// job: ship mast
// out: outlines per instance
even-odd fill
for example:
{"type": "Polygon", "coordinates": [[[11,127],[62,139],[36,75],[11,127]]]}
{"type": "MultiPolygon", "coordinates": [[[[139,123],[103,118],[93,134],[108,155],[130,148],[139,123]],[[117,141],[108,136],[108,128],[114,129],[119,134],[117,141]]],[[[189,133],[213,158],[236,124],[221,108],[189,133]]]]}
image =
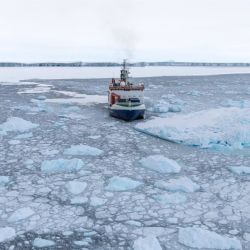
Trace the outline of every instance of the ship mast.
{"type": "Polygon", "coordinates": [[[123,63],[120,76],[121,81],[125,82],[125,85],[129,85],[128,84],[129,73],[130,73],[127,67],[127,63],[125,58],[123,61],[123,63]]]}

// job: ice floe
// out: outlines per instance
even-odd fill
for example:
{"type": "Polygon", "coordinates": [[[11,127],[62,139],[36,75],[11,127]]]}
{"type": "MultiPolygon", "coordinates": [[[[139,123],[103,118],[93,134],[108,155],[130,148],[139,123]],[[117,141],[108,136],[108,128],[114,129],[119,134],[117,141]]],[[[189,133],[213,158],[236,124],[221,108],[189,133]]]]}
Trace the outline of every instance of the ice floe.
{"type": "Polygon", "coordinates": [[[148,236],[144,237],[140,237],[136,240],[135,241],[133,247],[134,250],[162,250],[161,246],[160,246],[159,242],[156,237],[152,236],[148,236]]]}
{"type": "Polygon", "coordinates": [[[0,242],[3,242],[11,239],[15,237],[16,234],[15,229],[14,229],[10,227],[0,227],[0,242]]]}
{"type": "Polygon", "coordinates": [[[64,151],[64,154],[69,155],[74,155],[91,156],[97,156],[103,153],[103,151],[97,148],[86,145],[85,145],[79,144],[81,145],[73,145],[69,148],[64,151]]]}
{"type": "Polygon", "coordinates": [[[153,107],[150,107],[149,110],[150,111],[157,113],[161,113],[174,112],[180,112],[181,110],[181,106],[176,104],[172,104],[164,100],[160,100],[160,101],[153,105],[153,107]]]}
{"type": "Polygon", "coordinates": [[[0,186],[3,186],[9,183],[10,179],[9,176],[0,176],[0,186]]]}
{"type": "Polygon", "coordinates": [[[7,119],[7,121],[1,124],[0,125],[0,133],[5,134],[8,132],[25,132],[31,129],[38,127],[38,124],[35,124],[31,122],[18,117],[11,117],[7,119]]]}
{"type": "Polygon", "coordinates": [[[201,249],[234,249],[241,250],[242,248],[240,241],[238,239],[220,235],[214,232],[206,230],[201,228],[195,227],[189,227],[185,228],[179,228],[178,241],[181,243],[189,247],[201,249]]]}
{"type": "Polygon", "coordinates": [[[108,201],[106,199],[97,197],[96,196],[92,196],[90,199],[90,205],[96,207],[96,206],[100,206],[106,203],[108,201]]]}
{"type": "Polygon", "coordinates": [[[38,247],[36,248],[41,248],[53,246],[55,245],[55,242],[54,241],[40,238],[35,238],[33,242],[33,246],[38,247]]]}
{"type": "Polygon", "coordinates": [[[77,195],[81,193],[86,189],[87,185],[87,183],[79,181],[71,181],[67,183],[66,186],[67,190],[72,194],[77,195]]]}
{"type": "Polygon", "coordinates": [[[244,147],[250,146],[250,109],[230,108],[220,108],[216,109],[205,110],[183,115],[176,115],[172,117],[164,118],[155,118],[146,122],[137,124],[135,128],[140,131],[168,140],[179,143],[195,146],[199,146],[203,148],[229,148],[240,149],[244,147]]]}
{"type": "Polygon", "coordinates": [[[228,169],[232,172],[239,175],[242,174],[250,174],[250,167],[244,166],[229,166],[228,169]]]}
{"type": "Polygon", "coordinates": [[[30,207],[22,207],[24,208],[20,208],[13,213],[8,219],[9,222],[18,222],[18,221],[26,219],[31,216],[35,213],[30,207]]]}
{"type": "Polygon", "coordinates": [[[16,136],[15,139],[27,139],[32,137],[33,135],[33,133],[31,132],[29,133],[24,133],[16,136]]]}
{"type": "Polygon", "coordinates": [[[83,161],[80,159],[75,159],[77,158],[71,159],[64,159],[60,158],[60,159],[51,160],[47,160],[42,163],[41,168],[42,171],[48,173],[60,173],[76,171],[80,170],[84,165],[83,161]]]}
{"type": "Polygon", "coordinates": [[[164,189],[170,191],[175,191],[190,192],[194,192],[200,189],[200,186],[192,181],[192,180],[186,177],[182,177],[177,179],[172,179],[166,182],[161,180],[155,182],[155,186],[161,189],[164,189]]]}
{"type": "Polygon", "coordinates": [[[106,190],[111,191],[128,191],[136,188],[143,184],[142,183],[138,181],[136,181],[127,177],[126,177],[115,176],[110,178],[108,184],[105,188],[106,190]]]}
{"type": "Polygon", "coordinates": [[[163,205],[173,204],[177,204],[186,202],[187,198],[186,195],[182,194],[183,193],[179,193],[175,192],[177,193],[170,193],[170,194],[168,193],[156,195],[154,197],[156,201],[163,205]]]}
{"type": "Polygon", "coordinates": [[[140,163],[142,167],[152,170],[162,173],[179,173],[181,169],[181,166],[175,161],[171,159],[169,159],[161,155],[152,155],[141,159],[139,162],[140,163]]]}
{"type": "Polygon", "coordinates": [[[80,196],[75,196],[77,197],[73,197],[70,201],[71,204],[83,204],[88,202],[88,198],[80,196]]]}

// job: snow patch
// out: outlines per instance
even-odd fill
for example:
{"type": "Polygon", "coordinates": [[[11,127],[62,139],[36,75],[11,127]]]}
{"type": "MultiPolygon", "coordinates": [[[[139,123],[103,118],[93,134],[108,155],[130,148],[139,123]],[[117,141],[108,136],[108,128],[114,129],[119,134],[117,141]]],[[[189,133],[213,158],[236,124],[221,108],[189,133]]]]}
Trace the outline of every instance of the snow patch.
{"type": "Polygon", "coordinates": [[[42,171],[48,173],[60,173],[76,171],[80,170],[84,165],[83,161],[80,159],[76,159],[76,158],[68,160],[69,159],[65,159],[59,158],[61,159],[51,160],[47,160],[42,163],[41,168],[42,171]]]}
{"type": "Polygon", "coordinates": [[[240,241],[235,238],[230,238],[226,236],[223,236],[211,231],[206,230],[201,228],[193,227],[189,227],[185,228],[181,228],[179,229],[178,238],[179,242],[189,247],[191,247],[201,249],[237,249],[241,250],[242,248],[240,241]]]}
{"type": "Polygon", "coordinates": [[[175,191],[190,192],[194,192],[200,189],[200,186],[192,181],[192,180],[186,177],[181,177],[181,178],[169,180],[168,182],[162,181],[161,180],[157,181],[156,180],[155,186],[161,189],[164,189],[170,191],[175,191]]]}
{"type": "Polygon", "coordinates": [[[206,110],[183,115],[176,115],[172,117],[164,118],[155,118],[146,122],[137,124],[135,128],[138,130],[157,137],[179,143],[195,146],[199,146],[202,148],[228,148],[239,149],[250,146],[250,109],[248,108],[240,109],[242,108],[222,108],[206,110]]]}
{"type": "Polygon", "coordinates": [[[110,177],[109,182],[105,189],[109,191],[125,191],[134,189],[142,185],[142,183],[138,181],[133,180],[127,177],[126,177],[115,176],[111,178],[110,177]]]}
{"type": "Polygon", "coordinates": [[[175,161],[171,159],[169,159],[161,155],[152,155],[145,158],[143,158],[138,162],[140,163],[142,167],[152,170],[162,173],[179,173],[181,169],[180,165],[175,161]]]}
{"type": "Polygon", "coordinates": [[[97,156],[103,153],[103,151],[97,148],[86,145],[85,145],[79,144],[81,145],[73,145],[69,148],[64,151],[64,154],[69,155],[74,155],[91,156],[97,156]]]}

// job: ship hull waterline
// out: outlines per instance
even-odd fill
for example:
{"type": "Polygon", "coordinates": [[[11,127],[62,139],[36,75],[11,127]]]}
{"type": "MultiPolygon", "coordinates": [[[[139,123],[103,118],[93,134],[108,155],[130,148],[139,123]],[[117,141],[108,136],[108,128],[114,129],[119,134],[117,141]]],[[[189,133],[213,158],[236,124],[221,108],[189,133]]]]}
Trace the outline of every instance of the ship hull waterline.
{"type": "Polygon", "coordinates": [[[145,115],[145,109],[141,109],[133,110],[134,109],[129,110],[125,110],[121,109],[122,110],[116,109],[110,109],[110,116],[120,119],[124,120],[125,121],[132,121],[138,119],[144,119],[145,115]]]}

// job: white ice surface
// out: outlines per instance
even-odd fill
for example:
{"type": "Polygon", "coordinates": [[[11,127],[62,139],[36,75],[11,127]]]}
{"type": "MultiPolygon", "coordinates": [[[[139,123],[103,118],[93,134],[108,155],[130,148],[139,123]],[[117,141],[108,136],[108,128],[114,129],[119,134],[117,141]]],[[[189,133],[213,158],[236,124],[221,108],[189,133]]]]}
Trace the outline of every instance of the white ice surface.
{"type": "Polygon", "coordinates": [[[160,246],[159,242],[156,237],[152,236],[148,236],[144,237],[140,237],[136,240],[135,241],[133,247],[134,250],[162,250],[161,246],[160,246]]]}
{"type": "Polygon", "coordinates": [[[14,229],[10,227],[0,227],[0,242],[3,242],[11,239],[15,237],[16,234],[15,229],[14,229]]]}
{"type": "Polygon", "coordinates": [[[189,227],[185,228],[180,228],[179,231],[178,238],[179,242],[189,247],[201,249],[233,249],[237,249],[241,250],[242,248],[240,241],[235,238],[230,238],[226,236],[223,236],[211,231],[196,227],[189,227]]]}
{"type": "Polygon", "coordinates": [[[170,191],[175,191],[190,192],[194,192],[200,189],[200,186],[192,181],[192,180],[186,177],[182,177],[177,179],[172,179],[166,182],[161,180],[155,182],[155,186],[161,189],[164,189],[170,191]]]}
{"type": "Polygon", "coordinates": [[[10,180],[9,176],[0,176],[0,186],[3,186],[7,184],[10,180]]]}
{"type": "Polygon", "coordinates": [[[8,219],[9,222],[17,222],[21,220],[23,220],[31,216],[35,213],[30,207],[22,207],[24,208],[20,208],[13,213],[8,219]]]}
{"type": "Polygon", "coordinates": [[[34,128],[38,127],[38,124],[33,124],[32,122],[24,120],[24,119],[17,117],[11,117],[7,119],[7,121],[1,124],[0,125],[0,133],[5,134],[8,132],[24,132],[34,128]]]}
{"type": "Polygon", "coordinates": [[[34,87],[30,88],[23,89],[25,90],[18,91],[18,94],[35,94],[46,93],[50,91],[52,86],[53,85],[42,84],[38,84],[34,87]]]}
{"type": "Polygon", "coordinates": [[[111,191],[126,191],[134,189],[142,185],[142,183],[138,181],[133,180],[127,177],[113,176],[115,177],[110,178],[109,181],[108,185],[105,188],[106,190],[111,191]]]}
{"type": "Polygon", "coordinates": [[[142,167],[152,170],[162,173],[179,173],[181,169],[180,165],[175,161],[171,159],[169,159],[161,155],[152,155],[141,159],[139,162],[140,163],[142,167]]]}
{"type": "Polygon", "coordinates": [[[97,148],[86,145],[85,145],[79,144],[81,145],[73,145],[69,148],[64,151],[64,154],[69,155],[74,155],[91,156],[97,156],[103,153],[103,151],[97,148]]]}
{"type": "Polygon", "coordinates": [[[155,118],[146,122],[137,124],[135,128],[140,131],[165,139],[179,143],[183,143],[188,145],[199,146],[203,148],[229,148],[240,149],[245,146],[250,146],[250,108],[236,108],[232,107],[230,108],[222,108],[206,110],[183,115],[176,115],[172,117],[164,118],[155,118]]]}
{"type": "Polygon", "coordinates": [[[186,197],[183,193],[179,193],[175,192],[177,193],[170,193],[170,194],[168,193],[156,195],[154,196],[155,200],[159,202],[160,204],[164,205],[173,204],[177,204],[186,202],[187,198],[186,197]]]}
{"type": "Polygon", "coordinates": [[[40,238],[35,238],[33,242],[33,246],[40,248],[48,247],[56,245],[55,244],[55,242],[54,241],[40,238]]]}
{"type": "Polygon", "coordinates": [[[228,169],[234,173],[239,175],[242,174],[250,174],[250,167],[244,166],[229,166],[228,169]]]}
{"type": "Polygon", "coordinates": [[[86,188],[87,187],[87,183],[78,181],[69,181],[66,185],[67,190],[72,194],[77,195],[83,192],[86,188]]]}
{"type": "Polygon", "coordinates": [[[164,100],[160,100],[159,102],[153,105],[153,107],[150,107],[149,110],[150,111],[157,113],[161,113],[174,112],[180,112],[181,110],[181,106],[176,104],[172,104],[164,100]]]}
{"type": "Polygon", "coordinates": [[[48,173],[60,173],[76,171],[80,170],[84,165],[83,161],[80,159],[76,159],[76,158],[68,160],[69,159],[65,159],[59,158],[61,159],[51,160],[47,160],[42,163],[41,168],[42,171],[48,173]]]}

